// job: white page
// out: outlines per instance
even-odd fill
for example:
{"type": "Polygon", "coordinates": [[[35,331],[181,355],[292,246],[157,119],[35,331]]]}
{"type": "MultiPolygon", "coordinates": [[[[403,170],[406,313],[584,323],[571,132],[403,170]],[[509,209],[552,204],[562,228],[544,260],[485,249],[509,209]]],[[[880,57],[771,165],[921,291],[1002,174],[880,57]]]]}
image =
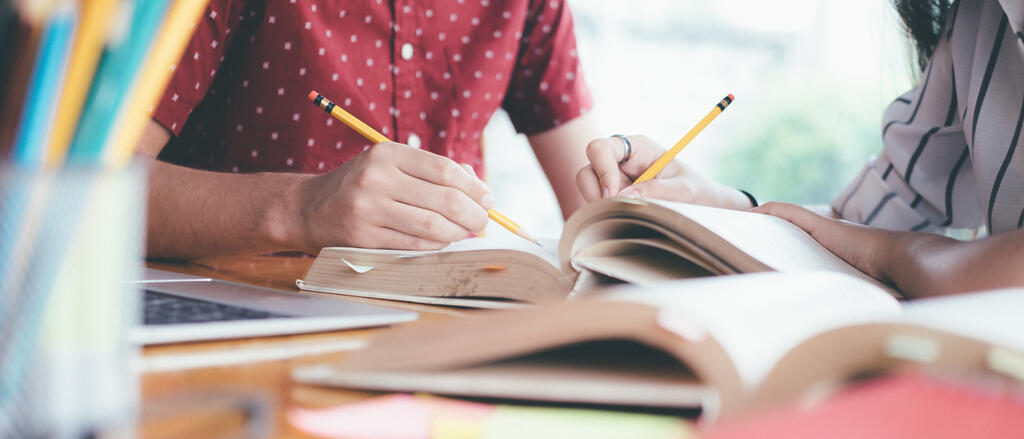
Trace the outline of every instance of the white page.
{"type": "Polygon", "coordinates": [[[438,252],[478,250],[514,250],[533,254],[547,261],[557,268],[559,266],[558,257],[558,240],[549,238],[537,240],[543,245],[539,246],[522,238],[509,239],[501,238],[472,238],[455,242],[438,252]]]}
{"type": "Polygon", "coordinates": [[[954,296],[914,301],[904,305],[904,321],[936,329],[961,335],[997,345],[1024,350],[1024,289],[1018,288],[971,293],[954,296]]]}
{"type": "Polygon", "coordinates": [[[786,272],[807,271],[833,271],[846,274],[871,283],[880,288],[888,288],[881,283],[853,267],[823,247],[803,230],[783,219],[770,215],[658,200],[645,200],[678,212],[727,241],[741,251],[778,271],[786,272]]]}
{"type": "Polygon", "coordinates": [[[691,339],[704,331],[718,342],[732,359],[746,388],[754,388],[781,357],[801,342],[820,332],[856,323],[898,318],[901,312],[899,303],[887,293],[866,282],[841,274],[825,272],[805,272],[801,273],[761,273],[669,282],[643,288],[622,288],[613,293],[612,298],[660,306],[659,321],[664,328],[691,339]]]}

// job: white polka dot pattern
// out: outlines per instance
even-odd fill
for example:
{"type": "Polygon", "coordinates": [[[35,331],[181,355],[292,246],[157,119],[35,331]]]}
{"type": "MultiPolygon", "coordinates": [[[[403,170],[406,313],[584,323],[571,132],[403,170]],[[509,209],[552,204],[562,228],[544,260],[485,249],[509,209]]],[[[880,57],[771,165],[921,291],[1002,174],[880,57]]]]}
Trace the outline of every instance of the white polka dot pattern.
{"type": "Polygon", "coordinates": [[[266,170],[327,172],[370,146],[365,140],[309,103],[305,96],[313,88],[392,138],[421,140],[423,148],[475,167],[482,174],[481,132],[492,114],[500,107],[507,109],[518,131],[530,134],[544,131],[590,110],[591,98],[582,77],[573,34],[572,17],[565,1],[409,0],[350,2],[212,0],[182,60],[176,65],[172,82],[153,117],[176,135],[161,157],[178,163],[224,171],[249,172],[266,170]]]}

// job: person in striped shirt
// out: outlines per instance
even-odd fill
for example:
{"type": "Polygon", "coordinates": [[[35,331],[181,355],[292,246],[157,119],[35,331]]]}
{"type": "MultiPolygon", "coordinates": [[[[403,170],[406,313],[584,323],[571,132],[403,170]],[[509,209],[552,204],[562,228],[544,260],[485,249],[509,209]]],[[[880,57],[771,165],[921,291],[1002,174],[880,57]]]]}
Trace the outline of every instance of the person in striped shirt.
{"type": "Polygon", "coordinates": [[[631,137],[632,155],[622,163],[618,163],[625,155],[624,141],[616,138],[599,139],[588,144],[589,165],[579,171],[576,183],[587,201],[609,196],[652,197],[736,209],[749,209],[782,217],[804,229],[828,249],[870,275],[899,287],[909,298],[1019,285],[1024,285],[1024,270],[1005,268],[1024,265],[1024,155],[1021,149],[1024,109],[1024,0],[893,0],[917,48],[923,77],[917,86],[893,101],[885,112],[882,132],[884,148],[835,199],[828,212],[814,212],[796,205],[773,202],[757,207],[754,198],[708,178],[677,160],[656,179],[633,186],[627,186],[665,149],[642,136],[631,137]],[[963,242],[935,233],[950,228],[986,228],[989,237],[963,242]]]}

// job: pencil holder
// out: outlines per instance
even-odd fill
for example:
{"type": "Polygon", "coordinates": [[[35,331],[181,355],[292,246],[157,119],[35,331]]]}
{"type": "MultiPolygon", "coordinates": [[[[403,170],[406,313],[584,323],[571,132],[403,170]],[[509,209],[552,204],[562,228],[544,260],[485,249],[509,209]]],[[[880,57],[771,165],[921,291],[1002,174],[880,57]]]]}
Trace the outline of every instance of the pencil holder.
{"type": "Polygon", "coordinates": [[[57,170],[30,170],[0,163],[0,437],[85,437],[100,431],[130,431],[138,401],[137,380],[131,364],[136,351],[128,342],[128,330],[139,319],[138,294],[126,281],[137,278],[141,272],[145,207],[145,170],[137,165],[123,169],[69,168],[57,170]]]}

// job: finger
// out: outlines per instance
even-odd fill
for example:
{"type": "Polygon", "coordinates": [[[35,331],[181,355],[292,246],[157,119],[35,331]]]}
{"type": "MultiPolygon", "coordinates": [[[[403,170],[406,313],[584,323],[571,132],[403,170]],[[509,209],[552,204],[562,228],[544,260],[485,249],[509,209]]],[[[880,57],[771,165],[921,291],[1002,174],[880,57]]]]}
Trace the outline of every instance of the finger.
{"type": "Polygon", "coordinates": [[[801,228],[813,236],[830,220],[820,215],[795,204],[779,202],[768,202],[752,210],[755,212],[772,215],[786,220],[801,228]]]}
{"type": "Polygon", "coordinates": [[[660,156],[666,152],[666,149],[648,137],[641,135],[631,135],[629,137],[632,147],[632,153],[629,160],[619,165],[620,170],[632,181],[636,179],[652,165],[660,156]]]}
{"type": "Polygon", "coordinates": [[[614,137],[594,139],[587,145],[586,154],[592,169],[598,180],[601,196],[606,197],[619,192],[621,185],[619,162],[625,154],[624,140],[614,137]]]}
{"type": "Polygon", "coordinates": [[[490,186],[481,178],[477,174],[475,169],[472,165],[464,163],[458,164],[465,170],[466,170],[468,174],[478,179],[482,185],[486,188],[490,195],[491,191],[490,186]]]}
{"type": "MultiPolygon", "coordinates": [[[[490,209],[494,204],[494,198],[490,191],[483,182],[476,178],[475,174],[467,173],[460,165],[445,157],[422,150],[392,143],[383,153],[394,153],[391,159],[402,172],[408,175],[437,185],[451,187],[464,193],[471,199],[485,209],[490,209]]],[[[375,149],[388,143],[374,146],[375,149]]]]}
{"type": "Polygon", "coordinates": [[[589,165],[579,170],[576,176],[576,182],[578,190],[586,202],[591,202],[602,198],[601,190],[599,181],[592,167],[589,165]]]}
{"type": "Polygon", "coordinates": [[[463,239],[470,234],[470,231],[453,222],[436,212],[412,205],[398,202],[393,202],[388,205],[376,220],[377,225],[420,238],[436,242],[449,243],[463,239]]]}
{"type": "Polygon", "coordinates": [[[487,211],[471,199],[465,193],[450,187],[437,185],[400,173],[395,178],[397,187],[403,188],[397,193],[392,195],[395,200],[405,204],[436,212],[449,221],[458,225],[469,232],[477,233],[483,230],[487,224],[487,211]]]}
{"type": "Polygon", "coordinates": [[[361,241],[355,246],[366,248],[425,251],[442,249],[451,243],[439,242],[414,236],[403,232],[384,227],[375,227],[369,234],[369,236],[363,237],[366,241],[361,241]]]}

